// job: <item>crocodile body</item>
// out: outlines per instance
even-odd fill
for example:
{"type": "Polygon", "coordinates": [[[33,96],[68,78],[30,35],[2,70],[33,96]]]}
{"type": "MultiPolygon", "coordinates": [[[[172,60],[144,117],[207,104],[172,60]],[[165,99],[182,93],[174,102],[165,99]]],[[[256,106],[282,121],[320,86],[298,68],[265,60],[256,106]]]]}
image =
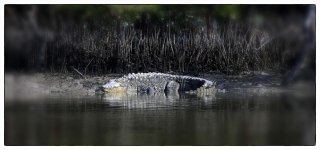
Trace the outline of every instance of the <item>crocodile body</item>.
{"type": "Polygon", "coordinates": [[[215,82],[207,80],[202,78],[186,76],[175,75],[159,73],[139,73],[135,74],[133,73],[124,76],[120,78],[111,80],[109,82],[102,86],[104,91],[108,93],[119,93],[123,92],[132,93],[142,93],[169,92],[185,91],[196,92],[203,92],[207,93],[214,92],[215,86],[214,87],[215,82]]]}

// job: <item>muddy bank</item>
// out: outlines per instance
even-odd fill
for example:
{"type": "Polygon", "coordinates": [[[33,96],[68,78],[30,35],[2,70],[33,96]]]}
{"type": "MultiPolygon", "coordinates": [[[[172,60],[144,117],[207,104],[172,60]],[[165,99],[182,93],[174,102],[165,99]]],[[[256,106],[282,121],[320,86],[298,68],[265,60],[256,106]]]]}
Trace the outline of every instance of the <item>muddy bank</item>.
{"type": "MultiPolygon", "coordinates": [[[[86,77],[86,79],[80,78],[76,76],[70,75],[64,75],[44,73],[27,74],[5,73],[5,98],[24,97],[24,98],[36,96],[40,95],[44,95],[60,93],[64,93],[80,95],[93,95],[101,93],[101,86],[107,82],[111,79],[118,78],[124,75],[122,74],[108,74],[104,76],[94,77],[86,77]]],[[[260,93],[271,92],[277,92],[285,90],[302,90],[309,91],[315,90],[315,82],[308,82],[298,83],[293,86],[290,86],[286,88],[282,88],[279,86],[281,82],[281,77],[278,75],[273,75],[269,73],[265,72],[260,72],[256,73],[249,73],[241,75],[235,76],[211,73],[212,74],[205,74],[199,77],[211,80],[217,81],[216,88],[216,92],[220,93],[235,92],[256,92],[260,93]]]]}
{"type": "Polygon", "coordinates": [[[106,76],[98,77],[90,77],[86,79],[76,78],[72,77],[72,75],[47,74],[43,73],[29,74],[20,74],[6,73],[5,76],[5,98],[18,97],[31,97],[35,96],[51,94],[60,93],[66,93],[86,95],[92,95],[96,93],[96,89],[111,78],[106,76]]]}

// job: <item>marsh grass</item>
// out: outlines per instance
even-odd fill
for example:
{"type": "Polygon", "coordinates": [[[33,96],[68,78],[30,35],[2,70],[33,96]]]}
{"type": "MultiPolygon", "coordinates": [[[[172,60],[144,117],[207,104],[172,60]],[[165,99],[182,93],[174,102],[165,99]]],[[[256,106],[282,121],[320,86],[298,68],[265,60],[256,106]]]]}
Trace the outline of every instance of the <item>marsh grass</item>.
{"type": "Polygon", "coordinates": [[[162,28],[151,27],[144,31],[136,29],[132,26],[121,27],[121,32],[118,33],[116,27],[104,28],[94,28],[90,30],[84,26],[64,24],[57,34],[54,41],[49,43],[47,54],[47,66],[52,71],[58,71],[61,73],[68,73],[68,67],[72,66],[86,74],[99,74],[115,72],[121,73],[158,71],[159,72],[186,72],[201,73],[205,72],[216,71],[228,74],[239,74],[245,71],[258,71],[268,69],[279,70],[281,65],[284,61],[282,57],[283,52],[286,48],[283,39],[278,38],[273,34],[252,25],[230,22],[224,25],[220,25],[210,26],[209,31],[204,24],[182,29],[176,28],[173,31],[170,27],[162,28]]]}

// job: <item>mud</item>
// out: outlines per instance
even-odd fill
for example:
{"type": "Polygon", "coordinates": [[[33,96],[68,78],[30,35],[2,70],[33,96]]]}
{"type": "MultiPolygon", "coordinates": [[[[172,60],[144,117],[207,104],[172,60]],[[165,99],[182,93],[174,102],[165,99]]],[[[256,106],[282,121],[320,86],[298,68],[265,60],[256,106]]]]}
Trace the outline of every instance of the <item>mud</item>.
{"type": "MultiPolygon", "coordinates": [[[[58,94],[64,93],[80,95],[90,95],[101,94],[101,86],[107,82],[111,79],[118,78],[124,74],[108,74],[104,76],[100,76],[96,77],[92,76],[85,79],[76,76],[70,75],[63,75],[48,73],[24,74],[10,73],[5,73],[5,99],[19,97],[27,98],[31,98],[35,96],[53,94],[60,93],[58,94]]],[[[260,93],[271,92],[277,92],[287,90],[302,90],[311,91],[315,90],[315,82],[305,83],[306,82],[294,84],[294,86],[290,86],[285,88],[280,87],[281,80],[281,76],[277,75],[273,75],[269,73],[265,72],[258,72],[256,73],[245,73],[242,75],[235,76],[211,73],[209,74],[205,74],[199,77],[211,80],[217,81],[216,88],[216,92],[220,93],[233,92],[256,92],[260,93]]]]}

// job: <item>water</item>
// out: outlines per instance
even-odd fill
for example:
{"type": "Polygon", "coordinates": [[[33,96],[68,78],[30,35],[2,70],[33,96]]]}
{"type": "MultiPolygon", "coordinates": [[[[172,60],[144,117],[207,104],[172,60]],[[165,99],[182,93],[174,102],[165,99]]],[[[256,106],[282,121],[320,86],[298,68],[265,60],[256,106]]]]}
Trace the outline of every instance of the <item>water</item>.
{"type": "Polygon", "coordinates": [[[64,95],[53,95],[32,99],[15,99],[11,100],[5,99],[5,145],[315,145],[315,94],[303,94],[295,92],[278,93],[255,94],[245,93],[217,93],[211,96],[192,95],[186,94],[130,95],[86,96],[64,95]]]}

